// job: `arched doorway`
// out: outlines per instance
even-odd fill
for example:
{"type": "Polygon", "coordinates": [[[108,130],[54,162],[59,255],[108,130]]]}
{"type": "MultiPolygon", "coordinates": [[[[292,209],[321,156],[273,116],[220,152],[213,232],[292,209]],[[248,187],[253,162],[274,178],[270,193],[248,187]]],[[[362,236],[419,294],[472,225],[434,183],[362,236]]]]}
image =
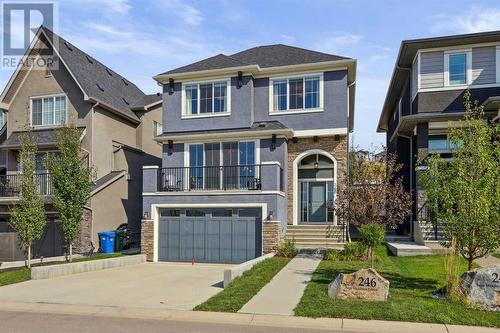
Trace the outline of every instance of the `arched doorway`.
{"type": "Polygon", "coordinates": [[[330,154],[322,150],[311,150],[301,154],[295,159],[293,167],[294,215],[293,224],[335,224],[336,220],[334,210],[334,205],[336,192],[337,164],[335,158],[330,154]]]}

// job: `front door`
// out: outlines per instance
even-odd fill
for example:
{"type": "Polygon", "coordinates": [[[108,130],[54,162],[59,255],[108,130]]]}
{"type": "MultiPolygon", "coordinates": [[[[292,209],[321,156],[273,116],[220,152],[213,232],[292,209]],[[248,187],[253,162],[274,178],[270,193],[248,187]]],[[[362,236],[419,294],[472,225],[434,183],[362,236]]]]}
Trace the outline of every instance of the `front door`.
{"type": "Polygon", "coordinates": [[[326,182],[309,182],[309,207],[310,205],[309,214],[309,222],[326,222],[327,218],[326,213],[326,182]]]}

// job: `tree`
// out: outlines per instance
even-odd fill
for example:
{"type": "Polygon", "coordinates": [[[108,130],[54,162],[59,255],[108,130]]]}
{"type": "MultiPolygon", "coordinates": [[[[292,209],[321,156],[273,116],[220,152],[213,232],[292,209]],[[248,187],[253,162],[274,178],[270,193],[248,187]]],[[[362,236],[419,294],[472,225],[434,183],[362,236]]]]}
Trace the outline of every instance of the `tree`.
{"type": "Polygon", "coordinates": [[[483,107],[471,102],[471,95],[468,90],[464,96],[465,118],[456,126],[449,129],[449,139],[453,148],[451,160],[444,160],[440,155],[433,155],[426,159],[427,171],[422,174],[422,182],[426,189],[427,198],[430,207],[437,218],[433,223],[439,221],[448,241],[445,245],[450,246],[452,240],[456,247],[456,251],[466,259],[470,271],[474,260],[485,256],[500,247],[500,125],[488,122],[485,116],[483,107]]]}
{"type": "Polygon", "coordinates": [[[350,179],[341,184],[339,187],[335,211],[339,218],[356,226],[360,226],[370,224],[377,224],[386,227],[393,228],[402,223],[407,216],[411,213],[411,194],[404,189],[402,176],[397,175],[403,165],[396,163],[396,158],[394,154],[388,154],[385,163],[368,159],[350,159],[350,179]]]}
{"type": "Polygon", "coordinates": [[[48,168],[52,178],[54,197],[54,204],[62,223],[64,236],[69,248],[69,261],[72,261],[73,244],[80,232],[80,222],[83,216],[86,203],[90,197],[94,171],[92,167],[88,166],[86,159],[81,148],[81,131],[72,124],[60,128],[56,134],[56,140],[59,154],[49,156],[47,160],[48,168]]]}
{"type": "Polygon", "coordinates": [[[362,236],[362,242],[368,249],[368,258],[371,262],[371,266],[373,269],[375,257],[375,248],[383,242],[385,234],[385,230],[380,224],[367,224],[360,226],[359,230],[362,236]]]}
{"type": "Polygon", "coordinates": [[[31,131],[28,131],[21,136],[21,156],[22,170],[20,176],[20,195],[19,202],[11,208],[11,213],[10,224],[17,233],[21,244],[25,250],[27,255],[27,267],[31,268],[31,254],[32,243],[37,240],[42,236],[46,223],[44,203],[39,194],[38,188],[39,184],[39,179],[36,174],[36,166],[35,155],[37,151],[37,145],[31,131]]]}

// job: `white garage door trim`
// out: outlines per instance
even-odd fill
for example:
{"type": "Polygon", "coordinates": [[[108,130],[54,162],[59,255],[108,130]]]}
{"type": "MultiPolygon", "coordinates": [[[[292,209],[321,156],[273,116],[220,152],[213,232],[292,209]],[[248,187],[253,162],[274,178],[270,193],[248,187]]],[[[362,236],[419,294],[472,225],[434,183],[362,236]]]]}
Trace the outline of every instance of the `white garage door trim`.
{"type": "MultiPolygon", "coordinates": [[[[262,223],[267,215],[267,203],[212,203],[210,204],[152,204],[151,208],[153,223],[153,231],[154,235],[153,242],[153,261],[156,262],[158,261],[158,256],[159,252],[158,248],[159,244],[158,240],[159,230],[159,209],[162,208],[229,208],[261,208],[262,212],[262,223]]],[[[261,238],[261,253],[263,253],[263,229],[262,227],[261,238]]]]}

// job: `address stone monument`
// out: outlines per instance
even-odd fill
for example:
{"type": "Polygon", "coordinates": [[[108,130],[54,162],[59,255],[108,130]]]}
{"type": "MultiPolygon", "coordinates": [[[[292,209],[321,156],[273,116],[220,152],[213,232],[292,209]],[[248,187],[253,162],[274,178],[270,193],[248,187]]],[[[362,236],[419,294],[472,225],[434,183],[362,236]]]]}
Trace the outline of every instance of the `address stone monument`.
{"type": "Polygon", "coordinates": [[[369,268],[370,269],[362,269],[351,274],[343,273],[339,274],[330,284],[328,288],[328,294],[331,298],[342,299],[356,299],[380,301],[386,301],[388,296],[389,288],[389,281],[385,279],[373,269],[369,268]]]}

